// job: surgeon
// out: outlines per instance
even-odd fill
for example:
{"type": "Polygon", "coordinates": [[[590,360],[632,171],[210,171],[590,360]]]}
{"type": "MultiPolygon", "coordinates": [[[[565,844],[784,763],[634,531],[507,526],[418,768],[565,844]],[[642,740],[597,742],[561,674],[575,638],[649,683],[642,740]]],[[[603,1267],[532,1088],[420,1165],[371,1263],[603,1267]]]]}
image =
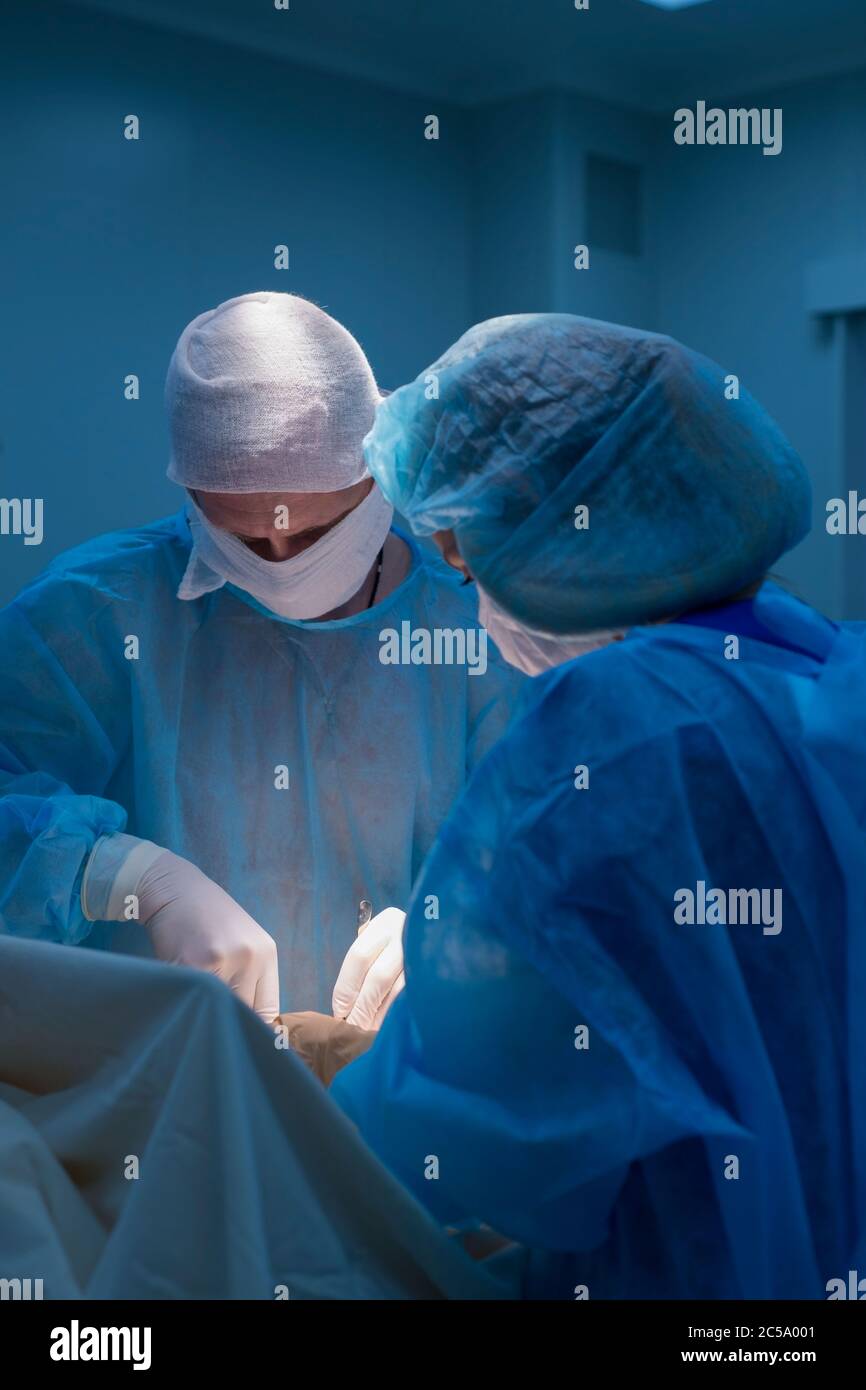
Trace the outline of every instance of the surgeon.
{"type": "Polygon", "coordinates": [[[485,759],[442,831],[414,892],[405,931],[406,983],[370,1050],[339,1073],[331,1090],[378,1155],[444,1223],[489,1226],[514,1244],[494,1258],[511,1264],[515,1293],[556,1298],[822,1298],[863,1261],[866,1236],[866,853],[866,651],[862,627],[834,623],[766,578],[768,568],[807,533],[811,501],[805,470],[774,424],[745,392],[731,400],[721,368],[667,338],[566,315],[522,315],[479,324],[433,365],[440,399],[426,400],[423,377],[392,395],[379,412],[366,457],[386,496],[478,586],[482,616],[509,661],[533,676],[514,726],[485,759]]]}
{"type": "Polygon", "coordinates": [[[440,560],[393,527],[393,508],[365,469],[362,447],[381,397],[361,346],[338,322],[301,297],[265,292],[235,298],[196,318],[182,333],[170,365],[165,392],[172,442],[169,476],[184,489],[184,509],[167,519],[91,541],[59,558],[0,615],[0,929],[20,936],[146,954],[218,974],[269,1023],[282,1008],[335,1012],[350,1024],[375,1030],[402,984],[402,910],[434,835],[474,764],[504,728],[518,678],[480,638],[474,598],[440,560]],[[408,647],[409,660],[394,660],[392,632],[470,634],[448,648],[452,663],[416,660],[435,645],[408,647]],[[358,937],[359,902],[373,919],[358,937]]]}

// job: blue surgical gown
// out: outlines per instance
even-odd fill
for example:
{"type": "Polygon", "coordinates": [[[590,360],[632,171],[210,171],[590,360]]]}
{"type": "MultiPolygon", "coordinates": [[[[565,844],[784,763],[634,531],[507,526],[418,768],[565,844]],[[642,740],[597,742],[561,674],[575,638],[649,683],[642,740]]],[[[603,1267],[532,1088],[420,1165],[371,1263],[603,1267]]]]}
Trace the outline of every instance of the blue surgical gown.
{"type": "Polygon", "coordinates": [[[336,1077],[332,1092],[378,1155],[442,1221],[484,1222],[523,1245],[522,1292],[547,1298],[826,1297],[826,1282],[863,1266],[866,1188],[866,646],[861,627],[833,624],[769,583],[753,601],[646,629],[529,683],[521,716],[484,762],[441,833],[417,886],[406,927],[406,984],[371,1051],[336,1077]],[[678,922],[674,904],[716,890],[770,889],[760,920],[678,922]]]}
{"type": "Polygon", "coordinates": [[[282,1008],[330,1010],[332,986],[356,930],[359,901],[405,907],[420,866],[469,771],[505,728],[519,679],[488,643],[486,666],[381,663],[382,631],[475,628],[475,600],[437,556],[427,556],[407,537],[413,561],[407,579],[372,609],[342,620],[302,622],[279,618],[239,591],[227,587],[189,603],[175,597],[191,549],[188,526],[182,513],[144,528],[101,537],[62,556],[0,614],[0,929],[22,936],[148,954],[148,937],[136,923],[89,925],[80,911],[80,882],[89,852],[99,835],[125,830],[183,855],[229,892],[278,943],[282,1008]]]}

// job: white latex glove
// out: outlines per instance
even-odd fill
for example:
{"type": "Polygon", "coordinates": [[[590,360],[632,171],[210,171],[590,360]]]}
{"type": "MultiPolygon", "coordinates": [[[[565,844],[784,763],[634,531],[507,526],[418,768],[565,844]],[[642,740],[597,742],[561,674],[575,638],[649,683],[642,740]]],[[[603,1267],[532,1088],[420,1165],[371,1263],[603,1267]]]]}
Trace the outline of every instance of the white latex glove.
{"type": "Polygon", "coordinates": [[[406,913],[395,907],[385,909],[359,930],[358,936],[346,955],[333,991],[332,1006],[333,1016],[363,1029],[378,1030],[391,1004],[404,986],[402,934],[406,913]]]}
{"type": "Polygon", "coordinates": [[[125,921],[138,920],[150,934],[156,956],[161,960],[201,969],[222,978],[269,1026],[279,1012],[279,985],[276,946],[272,938],[221,888],[190,862],[151,842],[120,833],[103,837],[96,843],[88,862],[81,889],[82,911],[88,920],[125,921]]]}
{"type": "Polygon", "coordinates": [[[269,1025],[280,1009],[276,942],[227,893],[191,863],[166,850],[145,871],[137,887],[140,915],[160,960],[202,969],[223,979],[269,1025]]]}

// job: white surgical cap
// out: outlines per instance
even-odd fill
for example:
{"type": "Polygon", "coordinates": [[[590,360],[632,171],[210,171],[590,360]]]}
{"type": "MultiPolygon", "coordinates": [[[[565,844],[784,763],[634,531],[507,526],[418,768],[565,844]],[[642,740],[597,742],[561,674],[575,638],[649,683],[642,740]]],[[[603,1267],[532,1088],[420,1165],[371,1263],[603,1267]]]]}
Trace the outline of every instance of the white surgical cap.
{"type": "Polygon", "coordinates": [[[238,493],[340,491],[367,476],[361,443],[371,427],[380,397],[369,362],[354,337],[324,311],[301,297],[284,293],[258,292],[231,299],[194,319],[181,334],[167,373],[166,398],[172,444],[169,478],[190,489],[238,493]]]}

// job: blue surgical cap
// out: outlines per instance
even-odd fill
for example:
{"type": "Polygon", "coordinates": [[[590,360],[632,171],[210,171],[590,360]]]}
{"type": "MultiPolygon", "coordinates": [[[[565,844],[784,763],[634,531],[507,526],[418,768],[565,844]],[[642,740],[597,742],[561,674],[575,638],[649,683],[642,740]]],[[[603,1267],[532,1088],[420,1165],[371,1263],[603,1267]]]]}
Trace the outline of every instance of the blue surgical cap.
{"type": "Polygon", "coordinates": [[[809,530],[811,497],[805,468],[772,419],[714,363],[666,337],[562,313],[498,317],[475,326],[414,381],[382,402],[364,448],[369,470],[418,535],[453,528],[462,556],[484,589],[516,619],[543,632],[571,633],[635,625],[726,599],[754,581],[809,530]]]}

